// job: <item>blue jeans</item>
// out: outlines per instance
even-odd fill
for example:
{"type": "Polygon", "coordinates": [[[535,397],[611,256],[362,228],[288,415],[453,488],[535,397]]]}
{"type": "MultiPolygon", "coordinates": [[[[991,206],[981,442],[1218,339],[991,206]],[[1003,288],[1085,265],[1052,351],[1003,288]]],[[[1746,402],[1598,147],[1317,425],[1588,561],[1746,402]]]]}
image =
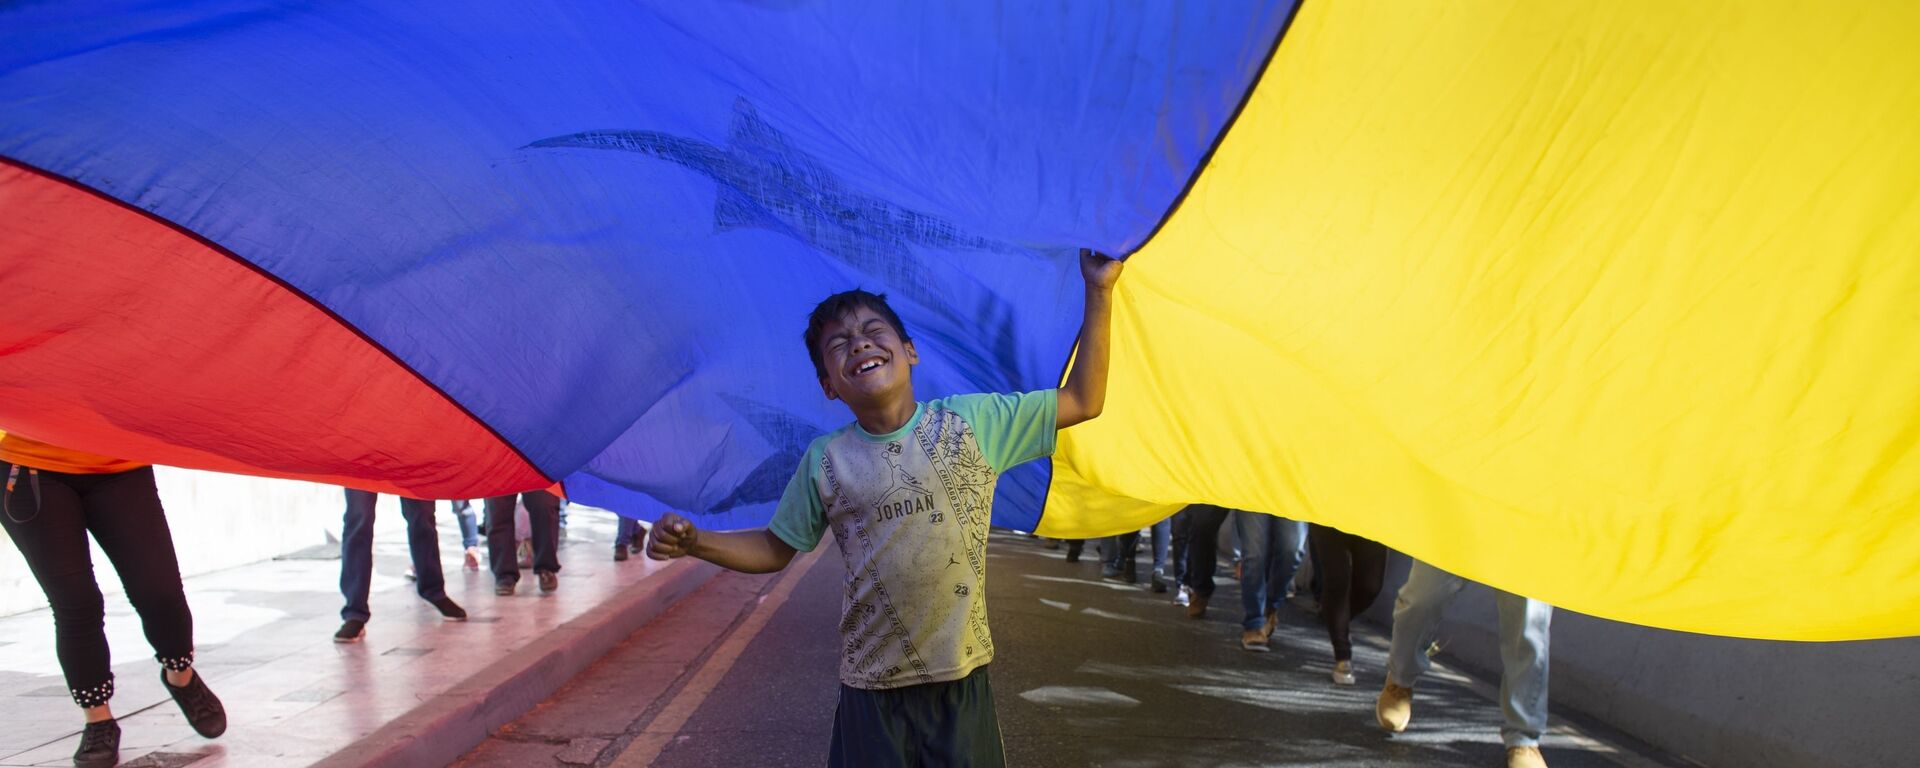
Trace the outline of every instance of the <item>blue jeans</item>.
{"type": "Polygon", "coordinates": [[[640,521],[620,515],[618,519],[614,548],[617,549],[641,543],[636,541],[641,532],[640,521]]]}
{"type": "MultiPolygon", "coordinates": [[[[369,491],[345,489],[346,507],[343,519],[340,589],[346,601],[341,613],[343,620],[369,620],[371,611],[368,604],[372,567],[372,543],[377,495],[369,491]]],[[[422,599],[433,601],[446,597],[434,517],[434,501],[401,498],[401,512],[407,524],[410,553],[417,579],[416,590],[422,599]]]]}
{"type": "Polygon", "coordinates": [[[1244,612],[1243,628],[1249,630],[1261,629],[1268,611],[1277,612],[1285,600],[1286,587],[1300,566],[1306,535],[1306,524],[1261,513],[1236,510],[1233,516],[1242,548],[1241,591],[1244,612]]]}
{"type": "MultiPolygon", "coordinates": [[[[1496,590],[1502,670],[1500,693],[1503,715],[1502,740],[1509,747],[1537,746],[1547,726],[1550,624],[1553,606],[1531,599],[1496,590]]],[[[1446,606],[1468,584],[1467,580],[1416,560],[1396,600],[1387,678],[1396,685],[1410,688],[1431,665],[1426,650],[1437,635],[1446,606]]]]}
{"type": "Polygon", "coordinates": [[[1153,550],[1153,571],[1156,577],[1164,581],[1173,578],[1174,574],[1168,561],[1170,549],[1171,517],[1151,525],[1150,530],[1151,543],[1153,550]]]}
{"type": "Polygon", "coordinates": [[[461,530],[462,544],[463,549],[471,549],[477,547],[479,543],[477,519],[469,500],[462,499],[450,501],[453,514],[455,515],[461,530]]]}

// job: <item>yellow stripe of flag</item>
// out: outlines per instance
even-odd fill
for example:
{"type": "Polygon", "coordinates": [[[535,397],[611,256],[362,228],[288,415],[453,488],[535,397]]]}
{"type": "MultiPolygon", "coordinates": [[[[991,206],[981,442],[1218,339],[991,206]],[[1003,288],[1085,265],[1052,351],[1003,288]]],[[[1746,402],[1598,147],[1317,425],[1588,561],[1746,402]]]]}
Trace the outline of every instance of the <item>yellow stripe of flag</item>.
{"type": "Polygon", "coordinates": [[[1571,609],[1640,624],[1732,636],[1826,641],[1920,634],[1920,45],[1920,4],[1888,2],[1340,2],[1307,2],[1242,115],[1169,224],[1135,256],[1120,287],[1110,399],[1103,418],[1064,433],[1043,534],[1103,534],[1148,523],[1193,500],[1319,521],[1367,536],[1458,574],[1571,609]]]}

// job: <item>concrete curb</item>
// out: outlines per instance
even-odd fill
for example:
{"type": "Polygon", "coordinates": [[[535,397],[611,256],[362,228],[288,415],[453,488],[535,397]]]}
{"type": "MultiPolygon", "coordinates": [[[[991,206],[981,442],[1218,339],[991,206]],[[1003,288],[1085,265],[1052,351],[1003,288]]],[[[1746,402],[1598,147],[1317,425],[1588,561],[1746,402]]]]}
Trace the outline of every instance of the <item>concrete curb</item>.
{"type": "Polygon", "coordinates": [[[637,584],[636,588],[559,627],[532,644],[486,666],[443,693],[434,696],[354,744],[314,764],[318,768],[345,768],[356,766],[407,768],[429,765],[448,765],[482,743],[493,730],[517,719],[685,595],[705,584],[720,569],[707,563],[687,558],[670,563],[637,584]]]}

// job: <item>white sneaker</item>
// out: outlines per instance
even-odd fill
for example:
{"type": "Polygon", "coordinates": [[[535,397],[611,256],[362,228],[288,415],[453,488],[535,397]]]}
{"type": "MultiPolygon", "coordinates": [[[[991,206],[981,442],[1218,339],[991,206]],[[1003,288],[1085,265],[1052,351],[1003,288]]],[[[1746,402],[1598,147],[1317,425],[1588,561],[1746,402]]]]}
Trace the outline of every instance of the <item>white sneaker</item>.
{"type": "Polygon", "coordinates": [[[1333,682],[1337,685],[1353,685],[1357,682],[1352,670],[1352,666],[1350,661],[1340,661],[1335,664],[1331,676],[1333,682]]]}
{"type": "Polygon", "coordinates": [[[478,571],[480,567],[480,551],[478,547],[467,547],[464,556],[464,566],[467,571],[478,571]]]}
{"type": "Polygon", "coordinates": [[[1191,588],[1183,584],[1179,588],[1174,600],[1175,604],[1181,606],[1186,606],[1190,604],[1192,593],[1191,588]]]}

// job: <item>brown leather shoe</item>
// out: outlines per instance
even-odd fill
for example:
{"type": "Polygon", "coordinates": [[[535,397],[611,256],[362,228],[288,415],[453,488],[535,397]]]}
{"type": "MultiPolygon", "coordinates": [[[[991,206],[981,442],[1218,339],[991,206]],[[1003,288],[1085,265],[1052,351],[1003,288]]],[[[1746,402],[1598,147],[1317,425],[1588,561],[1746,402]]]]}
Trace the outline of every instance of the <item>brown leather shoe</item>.
{"type": "Polygon", "coordinates": [[[1271,637],[1277,629],[1277,611],[1268,611],[1265,616],[1265,622],[1261,630],[1264,637],[1270,641],[1271,637]]]}
{"type": "Polygon", "coordinates": [[[1191,596],[1187,609],[1187,614],[1188,618],[1197,620],[1204,618],[1208,606],[1209,596],[1196,593],[1191,596]]]}

